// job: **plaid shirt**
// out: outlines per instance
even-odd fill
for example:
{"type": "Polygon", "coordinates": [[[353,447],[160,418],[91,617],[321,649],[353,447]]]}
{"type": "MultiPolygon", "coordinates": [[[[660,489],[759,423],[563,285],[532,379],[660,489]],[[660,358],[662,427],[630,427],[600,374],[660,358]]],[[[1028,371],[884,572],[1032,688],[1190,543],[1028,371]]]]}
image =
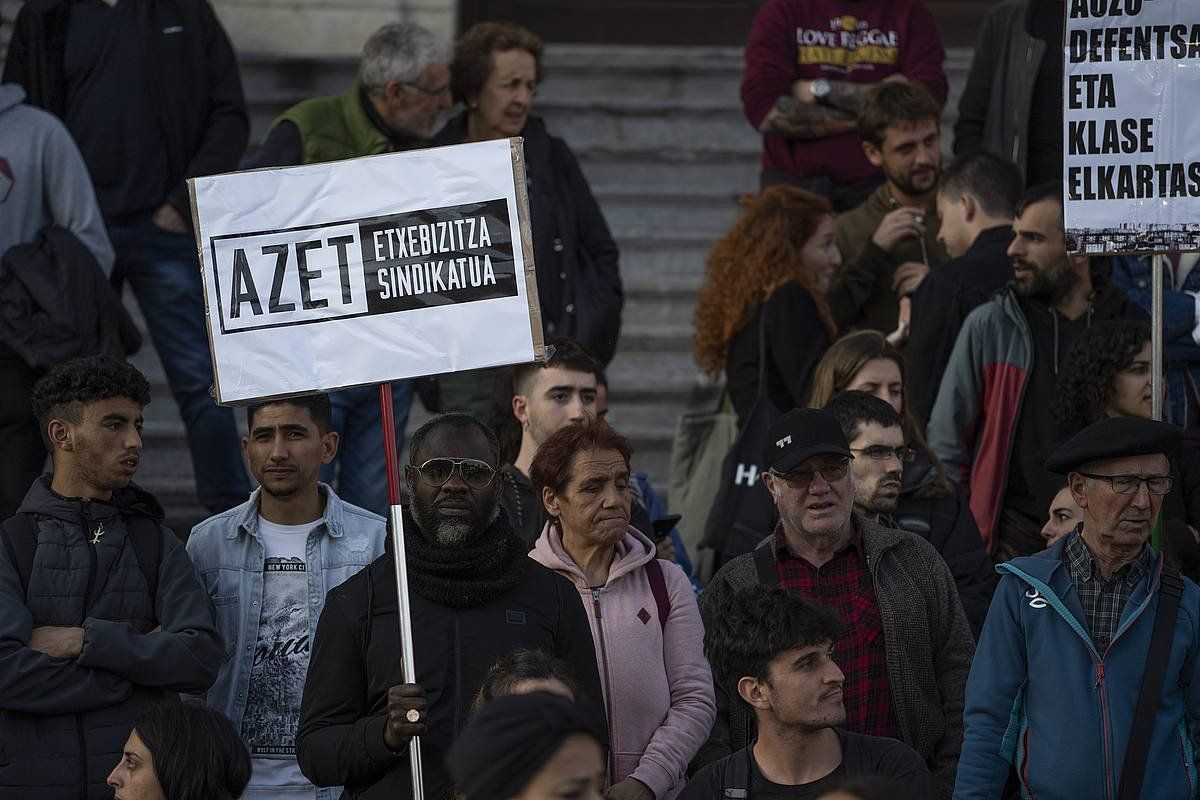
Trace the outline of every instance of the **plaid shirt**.
{"type": "Polygon", "coordinates": [[[777,569],[782,586],[834,611],[843,625],[843,633],[836,644],[837,661],[845,676],[843,691],[847,718],[844,729],[863,734],[901,739],[901,733],[894,707],[887,667],[887,656],[882,619],[864,553],[861,532],[857,527],[849,543],[819,569],[790,552],[781,529],[777,530],[773,544],[776,551],[777,569]]]}
{"type": "Polygon", "coordinates": [[[1119,625],[1122,612],[1136,584],[1153,567],[1154,551],[1147,545],[1135,559],[1121,568],[1108,580],[1104,579],[1078,528],[1069,537],[1065,545],[1062,557],[1067,567],[1083,609],[1085,621],[1098,653],[1103,657],[1119,625]]]}

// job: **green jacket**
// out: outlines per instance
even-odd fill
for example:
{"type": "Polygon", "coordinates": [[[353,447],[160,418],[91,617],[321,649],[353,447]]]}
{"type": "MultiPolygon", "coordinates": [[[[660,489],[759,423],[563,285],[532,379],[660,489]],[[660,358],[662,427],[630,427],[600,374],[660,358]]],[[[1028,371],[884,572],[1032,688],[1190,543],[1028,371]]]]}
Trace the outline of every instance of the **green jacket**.
{"type": "Polygon", "coordinates": [[[931,267],[936,267],[948,260],[949,256],[937,239],[941,221],[934,213],[926,214],[925,247],[928,257],[923,255],[919,239],[911,238],[901,241],[892,252],[885,252],[870,240],[885,215],[900,206],[895,204],[889,192],[888,186],[885,182],[858,207],[837,217],[837,243],[844,261],[829,290],[827,298],[835,323],[840,331],[867,328],[889,333],[896,329],[898,318],[898,297],[892,289],[892,276],[897,267],[908,261],[927,263],[931,267]]]}
{"type": "Polygon", "coordinates": [[[339,94],[309,99],[289,108],[272,123],[271,130],[284,121],[294,124],[300,134],[304,164],[325,162],[378,154],[389,151],[390,145],[388,138],[366,115],[357,84],[339,94]]]}

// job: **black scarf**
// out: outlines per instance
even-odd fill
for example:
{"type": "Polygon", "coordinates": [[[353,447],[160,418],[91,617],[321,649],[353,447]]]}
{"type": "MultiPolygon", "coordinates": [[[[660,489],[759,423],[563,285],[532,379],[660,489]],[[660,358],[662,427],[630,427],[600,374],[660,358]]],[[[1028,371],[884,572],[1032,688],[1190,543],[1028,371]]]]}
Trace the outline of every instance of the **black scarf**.
{"type": "MultiPolygon", "coordinates": [[[[522,581],[529,563],[525,546],[513,531],[505,513],[501,512],[482,533],[462,547],[442,547],[428,540],[411,515],[409,509],[404,508],[405,547],[410,585],[415,593],[436,604],[453,608],[473,608],[483,606],[512,589],[522,581]]],[[[390,534],[387,548],[391,550],[390,534]]]]}

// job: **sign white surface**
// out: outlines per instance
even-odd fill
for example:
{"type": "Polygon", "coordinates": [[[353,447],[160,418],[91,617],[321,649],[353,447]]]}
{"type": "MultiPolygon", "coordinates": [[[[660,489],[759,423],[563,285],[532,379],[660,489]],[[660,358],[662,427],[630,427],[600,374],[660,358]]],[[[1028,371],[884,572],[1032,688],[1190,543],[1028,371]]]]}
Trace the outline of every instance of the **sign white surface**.
{"type": "Polygon", "coordinates": [[[1073,236],[1075,249],[1088,253],[1165,252],[1200,249],[1200,3],[1195,0],[1066,0],[1066,25],[1064,87],[1064,147],[1065,217],[1069,246],[1073,236]]]}
{"type": "Polygon", "coordinates": [[[250,171],[190,180],[218,402],[229,404],[420,376],[532,361],[541,355],[542,343],[520,140],[515,138],[296,167],[250,171]]]}

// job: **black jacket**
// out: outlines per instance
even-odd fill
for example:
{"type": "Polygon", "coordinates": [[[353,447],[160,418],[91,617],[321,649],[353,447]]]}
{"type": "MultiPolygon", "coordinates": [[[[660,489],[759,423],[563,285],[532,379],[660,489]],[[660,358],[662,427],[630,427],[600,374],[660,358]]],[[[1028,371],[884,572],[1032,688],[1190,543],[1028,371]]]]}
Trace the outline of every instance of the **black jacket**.
{"type": "MultiPolygon", "coordinates": [[[[387,690],[401,682],[395,576],[389,536],[386,554],[329,593],[317,626],[303,698],[296,740],[298,762],[305,776],[318,786],[345,786],[345,798],[400,800],[412,797],[407,753],[393,754],[384,743],[387,690]]],[[[426,799],[439,800],[450,797],[451,783],[442,763],[447,750],[465,723],[470,707],[491,665],[515,647],[546,649],[570,664],[586,694],[598,701],[603,697],[589,624],[574,585],[530,559],[527,573],[518,587],[479,608],[457,609],[438,605],[412,592],[411,605],[417,682],[426,690],[428,733],[421,738],[426,799]]]]}
{"type": "Polygon", "coordinates": [[[830,344],[829,332],[818,315],[817,306],[810,291],[796,283],[787,283],[777,289],[741,329],[734,333],[729,343],[726,371],[728,392],[740,422],[744,421],[756,398],[759,375],[759,326],[765,324],[766,380],[767,396],[779,414],[806,405],[812,371],[830,344]]]}
{"type": "Polygon", "coordinates": [[[987,300],[1013,277],[1011,261],[1006,252],[1012,238],[1011,226],[1003,226],[982,231],[964,254],[933,269],[913,295],[910,332],[907,348],[907,406],[923,430],[928,421],[941,381],[963,322],[970,311],[987,300]]]}
{"type": "MultiPolygon", "coordinates": [[[[530,116],[522,132],[539,298],[545,334],[573,339],[604,364],[610,362],[617,348],[623,304],[623,291],[619,268],[619,252],[603,214],[573,153],[562,139],[551,136],[540,118],[530,116]]],[[[432,146],[458,144],[467,140],[467,112],[450,120],[433,138],[432,146]]]]}
{"type": "MultiPolygon", "coordinates": [[[[173,187],[165,199],[191,224],[190,201],[184,179],[236,170],[249,137],[249,124],[237,65],[231,44],[207,0],[121,0],[136,4],[136,12],[145,47],[145,56],[155,80],[150,81],[168,156],[168,185],[173,187]]],[[[22,7],[16,19],[1,82],[23,85],[28,102],[63,118],[65,106],[64,58],[71,0],[31,0],[22,7]]]]}
{"type": "Polygon", "coordinates": [[[47,369],[70,358],[103,354],[120,359],[137,350],[140,343],[140,334],[91,252],[68,230],[56,226],[43,229],[34,242],[11,247],[0,262],[0,342],[6,344],[34,369],[47,369]]]}
{"type": "Polygon", "coordinates": [[[992,560],[985,548],[976,523],[961,489],[952,485],[949,494],[933,497],[931,489],[937,478],[937,471],[924,449],[918,448],[918,459],[905,466],[898,506],[893,519],[894,527],[921,535],[940,553],[954,578],[963,610],[977,640],[999,579],[992,560]]]}
{"type": "Polygon", "coordinates": [[[113,503],[64,498],[49,490],[49,475],[34,482],[18,512],[34,514],[39,537],[27,594],[22,596],[19,576],[6,548],[0,548],[0,800],[109,800],[113,794],[104,781],[117,762],[137,714],[145,707],[175,697],[177,692],[203,693],[212,685],[224,655],[210,598],[198,580],[181,541],[162,527],[163,547],[158,569],[157,595],[153,600],[127,533],[126,518],[143,515],[161,521],[162,510],[152,496],[133,485],[115,493],[113,503]],[[74,662],[52,658],[27,646],[31,629],[40,626],[84,627],[83,651],[74,662]],[[157,624],[162,631],[146,635],[157,624]]]}

